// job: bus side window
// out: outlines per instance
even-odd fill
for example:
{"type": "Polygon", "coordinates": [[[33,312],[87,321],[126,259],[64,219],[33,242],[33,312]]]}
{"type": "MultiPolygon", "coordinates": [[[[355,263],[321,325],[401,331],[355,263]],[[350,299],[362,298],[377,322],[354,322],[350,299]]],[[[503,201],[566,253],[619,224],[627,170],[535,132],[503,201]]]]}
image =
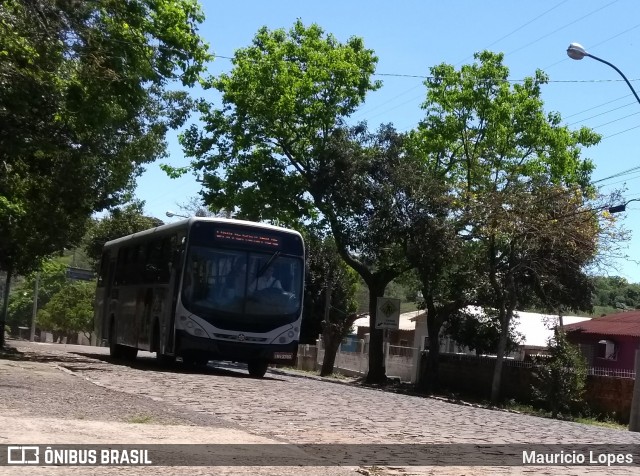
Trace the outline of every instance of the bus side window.
{"type": "Polygon", "coordinates": [[[128,284],[127,273],[127,268],[129,249],[128,247],[123,247],[118,252],[116,270],[115,277],[115,281],[117,285],[123,285],[128,284]]]}
{"type": "Polygon", "coordinates": [[[173,251],[174,247],[173,243],[175,239],[173,236],[169,236],[162,239],[161,247],[158,262],[158,281],[162,283],[168,283],[170,279],[171,266],[174,265],[175,257],[173,251]]]}
{"type": "Polygon", "coordinates": [[[140,245],[136,245],[129,249],[127,264],[126,262],[125,267],[125,280],[126,284],[138,284],[139,253],[140,245]]]}
{"type": "Polygon", "coordinates": [[[100,264],[100,268],[99,272],[98,277],[97,287],[104,287],[106,284],[107,276],[109,267],[110,255],[110,251],[105,251],[102,255],[100,264]]]}
{"type": "Polygon", "coordinates": [[[147,244],[147,258],[144,271],[144,281],[147,283],[156,283],[163,282],[162,276],[163,258],[163,240],[157,239],[147,244]]]}

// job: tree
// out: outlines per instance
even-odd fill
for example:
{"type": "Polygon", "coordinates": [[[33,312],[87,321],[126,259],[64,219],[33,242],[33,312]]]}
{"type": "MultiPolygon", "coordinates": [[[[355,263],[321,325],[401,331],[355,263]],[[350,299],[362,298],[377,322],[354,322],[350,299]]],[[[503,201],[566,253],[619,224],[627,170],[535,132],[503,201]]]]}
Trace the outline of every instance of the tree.
{"type": "Polygon", "coordinates": [[[132,202],[123,207],[112,209],[107,216],[93,223],[83,240],[85,250],[89,258],[93,261],[96,268],[101,258],[104,244],[108,241],[144,230],[162,225],[162,221],[156,218],[150,217],[144,215],[142,202],[132,202]]]}
{"type": "Polygon", "coordinates": [[[10,295],[10,301],[8,307],[8,317],[7,322],[15,335],[19,326],[30,327],[32,318],[36,275],[39,274],[38,295],[38,306],[41,308],[46,305],[49,301],[65,284],[67,280],[66,275],[66,267],[59,259],[51,259],[43,262],[39,270],[28,275],[25,278],[18,286],[16,286],[10,295]]]}
{"type": "MultiPolygon", "coordinates": [[[[346,202],[336,203],[328,189],[347,173],[362,166],[351,167],[345,150],[340,159],[336,159],[337,143],[348,145],[349,152],[364,159],[368,158],[374,147],[367,152],[349,136],[350,132],[343,123],[363,101],[367,92],[379,88],[380,83],[371,81],[377,59],[371,50],[366,49],[362,40],[354,37],[343,44],[314,24],[307,28],[298,20],[289,31],[260,29],[249,47],[235,51],[232,72],[207,81],[204,86],[221,91],[223,107],[219,109],[203,101],[199,105],[204,128],[193,127],[180,138],[187,155],[193,158],[190,168],[203,175],[204,198],[210,209],[236,210],[236,217],[254,220],[270,220],[281,224],[298,225],[305,221],[322,221],[330,226],[340,254],[363,278],[369,287],[371,296],[370,315],[375,324],[375,297],[381,295],[387,283],[401,272],[387,256],[384,265],[378,258],[388,253],[372,244],[353,243],[351,239],[357,239],[337,216],[355,207],[363,211],[363,203],[346,202]],[[363,257],[373,266],[364,265],[363,257]]],[[[382,333],[373,326],[368,381],[380,381],[385,378],[382,351],[382,333]]],[[[352,174],[350,178],[364,185],[363,179],[352,174]]],[[[347,217],[356,222],[356,213],[347,217]]]]}
{"type": "Polygon", "coordinates": [[[581,147],[598,143],[599,136],[584,127],[576,132],[560,125],[561,117],[556,113],[544,114],[540,91],[547,78],[541,71],[519,83],[510,84],[502,54],[483,52],[475,55],[476,63],[457,69],[445,64],[434,67],[427,82],[427,98],[423,106],[427,115],[413,135],[421,150],[431,163],[440,164],[457,203],[455,215],[464,221],[460,236],[474,243],[478,258],[476,272],[478,302],[497,311],[501,331],[492,389],[492,400],[498,400],[503,357],[507,346],[510,320],[520,303],[535,292],[551,307],[564,303],[569,307],[582,308],[589,306],[590,286],[583,268],[595,259],[600,224],[589,203],[593,190],[588,186],[593,164],[581,157],[581,147]]]}
{"type": "Polygon", "coordinates": [[[572,412],[581,403],[586,385],[587,369],[586,362],[579,349],[568,341],[565,334],[562,330],[556,329],[555,336],[548,341],[549,356],[539,357],[535,359],[534,375],[536,379],[534,386],[534,396],[543,401],[551,411],[553,418],[557,418],[561,412],[572,412]]]}
{"type": "Polygon", "coordinates": [[[398,231],[407,262],[414,267],[421,298],[420,306],[426,310],[429,341],[426,365],[422,366],[419,381],[423,390],[432,391],[437,388],[441,328],[453,317],[460,313],[462,309],[474,302],[476,279],[473,264],[476,259],[474,253],[475,244],[461,237],[467,225],[462,219],[446,173],[448,166],[423,155],[418,145],[410,135],[406,154],[401,162],[390,171],[389,178],[394,187],[393,199],[394,214],[400,217],[398,231]]]}
{"type": "MultiPolygon", "coordinates": [[[[466,347],[470,350],[475,350],[477,355],[488,354],[496,354],[499,342],[501,329],[497,314],[491,310],[485,310],[480,313],[469,312],[468,310],[463,310],[451,316],[450,316],[445,325],[445,333],[460,345],[466,347]]],[[[506,350],[507,353],[517,350],[523,336],[515,331],[516,317],[510,323],[507,347],[506,350]]]]}
{"type": "Polygon", "coordinates": [[[324,237],[311,230],[307,230],[305,237],[307,260],[306,273],[304,310],[302,326],[303,338],[316,338],[318,334],[322,333],[325,352],[321,372],[323,376],[332,374],[335,362],[336,353],[344,337],[349,333],[356,318],[357,303],[355,296],[358,281],[356,273],[343,262],[331,237],[324,237]]]}
{"type": "MultiPolygon", "coordinates": [[[[8,283],[14,273],[26,274],[37,267],[42,258],[78,243],[91,213],[119,204],[126,198],[143,166],[165,154],[165,131],[183,124],[191,104],[185,91],[169,91],[168,82],[181,81],[184,86],[195,84],[208,56],[206,47],[195,31],[204,16],[195,0],[134,0],[127,2],[89,2],[42,0],[30,1],[6,0],[0,11],[0,162],[0,269],[6,271],[8,283]]],[[[5,320],[5,312],[0,315],[0,328],[5,320]]]]}
{"type": "Polygon", "coordinates": [[[81,332],[89,339],[93,329],[93,305],[96,283],[91,281],[67,281],[58,292],[54,294],[44,307],[40,310],[37,317],[39,326],[44,330],[53,331],[55,340],[56,335],[65,336],[72,341],[77,338],[77,334],[81,332]]]}

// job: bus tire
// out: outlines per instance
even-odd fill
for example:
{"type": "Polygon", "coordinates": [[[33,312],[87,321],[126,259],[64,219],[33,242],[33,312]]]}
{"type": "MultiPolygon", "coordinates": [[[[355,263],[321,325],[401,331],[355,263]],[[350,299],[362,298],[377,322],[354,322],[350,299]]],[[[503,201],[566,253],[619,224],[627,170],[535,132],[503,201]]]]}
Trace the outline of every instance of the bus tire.
{"type": "Polygon", "coordinates": [[[136,360],[138,351],[138,349],[134,347],[124,346],[122,346],[123,359],[127,361],[132,361],[136,360]]]}
{"type": "Polygon", "coordinates": [[[122,359],[124,358],[122,346],[118,345],[116,342],[115,319],[112,318],[109,329],[109,348],[110,356],[115,359],[122,359]]]}
{"type": "Polygon", "coordinates": [[[138,350],[137,348],[125,346],[120,344],[117,344],[116,333],[115,319],[112,318],[110,326],[109,340],[110,356],[115,359],[122,360],[126,360],[130,361],[135,360],[137,356],[138,350]]]}
{"type": "Polygon", "coordinates": [[[263,378],[266,373],[268,366],[268,362],[259,360],[257,361],[252,361],[248,362],[248,371],[250,376],[254,378],[263,378]]]}

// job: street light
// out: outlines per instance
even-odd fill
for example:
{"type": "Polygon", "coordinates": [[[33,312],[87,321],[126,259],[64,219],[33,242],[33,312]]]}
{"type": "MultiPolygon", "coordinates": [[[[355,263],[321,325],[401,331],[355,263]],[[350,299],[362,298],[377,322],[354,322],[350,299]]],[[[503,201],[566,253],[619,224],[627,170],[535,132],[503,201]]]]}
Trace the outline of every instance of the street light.
{"type": "MultiPolygon", "coordinates": [[[[619,73],[628,85],[639,104],[640,102],[640,98],[626,76],[613,64],[589,53],[585,49],[580,43],[571,43],[567,49],[567,55],[574,60],[582,60],[585,56],[596,60],[609,66],[619,73]]],[[[620,205],[614,206],[608,208],[609,213],[615,213],[624,212],[627,204],[633,201],[638,201],[638,199],[632,199],[620,205]]]]}
{"type": "Polygon", "coordinates": [[[578,43],[571,43],[567,49],[567,55],[571,58],[575,60],[581,60],[586,56],[596,60],[609,66],[615,70],[620,74],[627,84],[633,93],[639,104],[640,102],[640,98],[627,78],[622,72],[621,70],[611,63],[587,52],[583,46],[578,43]]]}
{"type": "Polygon", "coordinates": [[[640,199],[632,199],[620,205],[613,206],[608,208],[609,213],[615,213],[624,212],[626,209],[626,205],[627,205],[632,202],[636,201],[640,201],[640,199]]]}
{"type": "Polygon", "coordinates": [[[166,216],[171,218],[172,217],[177,216],[175,217],[188,218],[190,217],[182,215],[176,213],[172,211],[167,211],[166,214],[166,216]]]}

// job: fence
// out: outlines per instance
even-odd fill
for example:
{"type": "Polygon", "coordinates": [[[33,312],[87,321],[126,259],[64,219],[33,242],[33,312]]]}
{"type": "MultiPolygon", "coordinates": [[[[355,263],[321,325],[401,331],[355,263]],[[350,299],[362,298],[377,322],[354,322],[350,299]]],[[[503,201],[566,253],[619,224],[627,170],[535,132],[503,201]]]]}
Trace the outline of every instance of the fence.
{"type": "MultiPolygon", "coordinates": [[[[368,344],[365,340],[350,339],[346,339],[341,344],[337,352],[334,367],[335,371],[350,376],[364,376],[368,371],[368,363],[369,359],[368,350],[368,344]]],[[[416,368],[419,355],[418,349],[411,347],[397,346],[393,346],[386,344],[384,348],[385,364],[386,372],[389,377],[394,377],[406,382],[415,382],[415,376],[414,372],[416,368]]],[[[318,368],[322,366],[325,351],[323,343],[320,338],[317,342],[316,364],[318,368]]]]}
{"type": "MultiPolygon", "coordinates": [[[[622,423],[628,418],[635,376],[635,372],[630,369],[589,368],[585,399],[593,411],[615,415],[622,423]]],[[[439,381],[446,389],[487,399],[490,394],[491,384],[496,357],[453,353],[442,353],[440,357],[439,381]]],[[[531,391],[535,378],[532,372],[534,362],[509,358],[503,360],[503,386],[502,393],[505,398],[514,398],[525,403],[531,399],[531,391]]],[[[405,382],[417,383],[419,361],[423,353],[416,348],[386,345],[385,350],[385,362],[386,372],[389,377],[396,377],[405,382]]],[[[368,370],[368,344],[364,341],[345,340],[337,352],[334,368],[336,372],[351,376],[365,376],[368,370]]],[[[321,367],[324,356],[322,341],[318,339],[317,346],[301,346],[298,355],[298,367],[307,370],[316,370],[321,367]]]]}
{"type": "Polygon", "coordinates": [[[590,368],[586,371],[588,375],[597,376],[601,376],[622,378],[635,379],[635,371],[632,369],[622,369],[600,368],[590,368]]]}

